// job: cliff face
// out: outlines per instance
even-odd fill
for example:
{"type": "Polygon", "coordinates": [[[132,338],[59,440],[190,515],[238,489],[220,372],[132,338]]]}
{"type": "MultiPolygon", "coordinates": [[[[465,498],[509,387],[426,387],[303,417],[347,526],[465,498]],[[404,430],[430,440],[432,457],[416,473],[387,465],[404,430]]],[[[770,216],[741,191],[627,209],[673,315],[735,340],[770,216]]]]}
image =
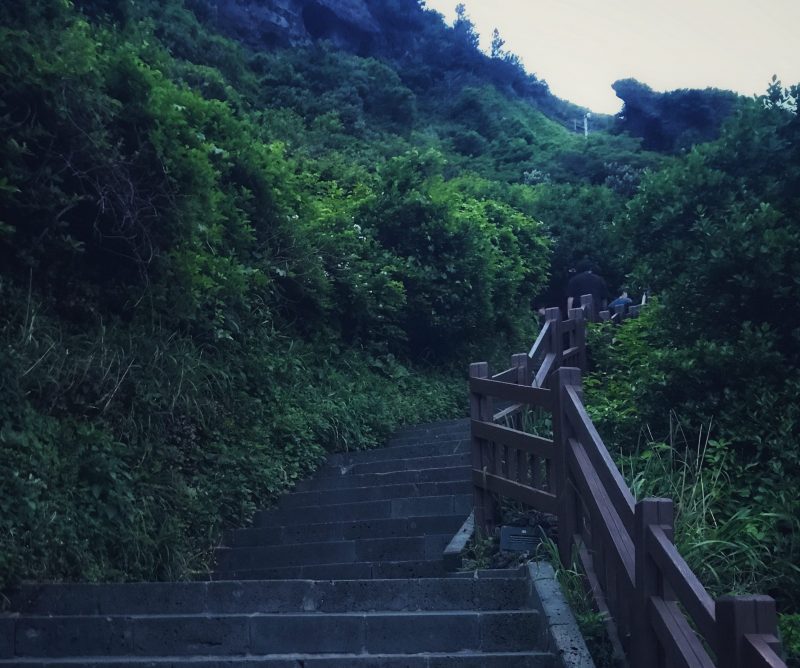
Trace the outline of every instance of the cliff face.
{"type": "Polygon", "coordinates": [[[368,52],[381,29],[364,0],[209,0],[211,15],[221,31],[255,48],[277,46],[294,46],[305,45],[317,39],[328,39],[341,48],[358,52],[368,52]]]}

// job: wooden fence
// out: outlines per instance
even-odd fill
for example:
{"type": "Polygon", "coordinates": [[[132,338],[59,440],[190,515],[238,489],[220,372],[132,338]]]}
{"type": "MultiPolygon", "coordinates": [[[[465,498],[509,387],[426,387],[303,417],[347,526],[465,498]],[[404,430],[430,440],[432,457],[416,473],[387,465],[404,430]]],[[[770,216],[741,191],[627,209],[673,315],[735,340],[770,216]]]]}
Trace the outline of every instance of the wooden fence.
{"type": "MultiPolygon", "coordinates": [[[[485,362],[470,365],[472,457],[476,528],[491,534],[499,518],[496,495],[513,499],[558,517],[558,547],[562,563],[569,565],[577,553],[598,608],[610,614],[611,624],[632,668],[754,668],[786,666],[779,656],[775,601],[766,595],[711,598],[673,544],[673,501],[653,498],[636,501],[589,418],[582,402],[581,372],[586,370],[586,320],[612,318],[608,312],[595,314],[591,296],[583,296],[581,308],[572,309],[564,322],[559,308],[546,310],[545,322],[530,352],[512,356],[511,368],[491,376],[485,362]],[[520,418],[528,407],[552,414],[552,439],[524,432],[520,418]],[[500,400],[504,407],[496,412],[494,400],[500,400]]],[[[621,312],[616,319],[639,315],[637,308],[621,312]]]]}

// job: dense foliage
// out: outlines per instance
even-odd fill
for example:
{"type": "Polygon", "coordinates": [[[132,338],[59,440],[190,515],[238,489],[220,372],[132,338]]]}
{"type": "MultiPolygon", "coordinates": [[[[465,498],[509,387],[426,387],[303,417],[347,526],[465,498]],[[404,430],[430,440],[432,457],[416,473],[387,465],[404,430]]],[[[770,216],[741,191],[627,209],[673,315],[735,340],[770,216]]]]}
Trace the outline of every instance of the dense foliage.
{"type": "Polygon", "coordinates": [[[718,594],[743,591],[772,593],[785,611],[796,611],[800,600],[800,508],[796,492],[800,467],[800,416],[797,400],[800,384],[800,320],[794,305],[800,268],[800,124],[797,113],[798,87],[786,90],[775,80],[765,96],[742,107],[726,126],[719,141],[703,145],[658,172],[647,175],[617,225],[626,245],[634,283],[649,287],[660,297],[641,319],[616,331],[599,331],[595,349],[600,368],[591,382],[594,416],[610,443],[616,444],[629,477],[640,494],[672,496],[679,502],[678,540],[682,551],[703,581],[718,594]]]}
{"type": "Polygon", "coordinates": [[[723,123],[731,114],[739,102],[738,95],[729,91],[711,88],[703,90],[684,89],[658,93],[635,79],[625,79],[614,82],[613,87],[617,95],[624,103],[623,111],[615,117],[615,129],[642,138],[644,147],[652,150],[672,152],[689,149],[695,144],[717,139],[723,123]]]}
{"type": "MultiPolygon", "coordinates": [[[[547,287],[554,222],[539,223],[549,179],[598,190],[607,211],[620,204],[597,151],[531,106],[526,86],[539,86],[509,55],[491,59],[466,46],[468,22],[452,29],[414,3],[394,9],[428,23],[411,58],[393,64],[338,51],[326,45],[255,53],[217,34],[204,21],[202,3],[38,0],[6,3],[0,35],[0,268],[0,585],[24,578],[125,579],[183,577],[207,568],[209,552],[225,524],[238,523],[316,465],[327,450],[369,447],[398,422],[459,415],[465,410],[463,370],[473,350],[488,354],[531,336],[531,302],[547,287]],[[455,77],[466,65],[451,55],[456,47],[483,68],[476,76],[455,77]],[[592,170],[578,173],[564,155],[595,154],[592,170]],[[510,67],[511,80],[491,85],[492,71],[510,67]],[[440,46],[451,66],[427,52],[440,46]],[[443,99],[438,90],[446,79],[453,94],[443,99]]],[[[651,160],[634,144],[611,138],[636,170],[651,160]]]]}
{"type": "MultiPolygon", "coordinates": [[[[659,294],[646,316],[621,330],[596,332],[597,373],[589,383],[595,416],[638,493],[672,494],[680,501],[680,546],[713,591],[756,590],[776,592],[783,610],[796,612],[798,594],[797,417],[799,315],[790,307],[800,266],[797,94],[774,83],[765,99],[734,105],[727,95],[696,98],[680,93],[637,105],[626,96],[626,129],[668,153],[716,136],[722,117],[735,110],[720,139],[674,158],[645,151],[630,134],[595,133],[586,139],[568,129],[577,109],[553,97],[495,37],[491,56],[477,52],[474,28],[462,8],[452,29],[414,0],[368,2],[384,32],[366,52],[355,56],[322,41],[306,48],[253,51],[216,33],[205,1],[39,0],[5,3],[0,41],[0,587],[22,578],[111,579],[177,578],[203,571],[222,526],[240,522],[316,466],[327,451],[370,447],[398,423],[464,414],[466,361],[522,347],[536,330],[531,306],[555,304],[575,262],[592,256],[614,289],[626,281],[659,294]],[[658,116],[658,141],[637,125],[637,110],[658,116]]],[[[797,616],[784,616],[789,638],[797,616]]]]}

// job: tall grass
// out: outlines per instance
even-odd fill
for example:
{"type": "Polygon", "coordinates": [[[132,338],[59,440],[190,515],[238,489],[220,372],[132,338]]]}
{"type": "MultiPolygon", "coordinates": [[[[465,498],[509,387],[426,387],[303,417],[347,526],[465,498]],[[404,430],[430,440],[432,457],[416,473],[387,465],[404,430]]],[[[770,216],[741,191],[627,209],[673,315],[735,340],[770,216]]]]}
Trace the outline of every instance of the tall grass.
{"type": "MultiPolygon", "coordinates": [[[[678,415],[672,412],[668,438],[665,442],[654,439],[648,427],[643,430],[643,444],[632,454],[617,454],[618,465],[637,499],[652,496],[671,498],[675,505],[675,542],[680,552],[704,584],[715,595],[772,591],[786,574],[784,569],[776,568],[776,547],[784,537],[787,528],[795,532],[800,528],[799,519],[784,511],[791,505],[780,490],[774,490],[767,506],[762,505],[765,499],[751,499],[751,503],[742,504],[735,491],[743,488],[739,483],[749,474],[748,467],[739,465],[726,442],[712,438],[713,423],[699,426],[691,438],[678,415]]],[[[785,564],[789,571],[800,572],[794,564],[785,564]]]]}

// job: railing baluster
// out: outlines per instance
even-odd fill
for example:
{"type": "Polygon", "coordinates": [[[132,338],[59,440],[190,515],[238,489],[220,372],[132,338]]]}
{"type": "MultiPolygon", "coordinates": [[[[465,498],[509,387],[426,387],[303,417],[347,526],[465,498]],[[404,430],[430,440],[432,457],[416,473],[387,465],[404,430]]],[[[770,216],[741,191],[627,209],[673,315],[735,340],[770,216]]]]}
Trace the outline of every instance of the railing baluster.
{"type": "Polygon", "coordinates": [[[577,517],[574,491],[568,480],[567,445],[572,433],[566,414],[565,406],[567,385],[580,389],[581,385],[580,369],[563,366],[551,376],[551,391],[553,395],[553,440],[557,448],[555,457],[552,461],[553,490],[558,499],[559,553],[563,564],[568,567],[571,563],[573,538],[577,531],[577,517]]]}
{"type": "Polygon", "coordinates": [[[664,665],[664,654],[650,619],[650,602],[653,597],[663,598],[665,593],[660,572],[654,561],[647,553],[646,547],[648,527],[653,524],[667,528],[671,536],[673,521],[673,508],[671,500],[650,498],[638,502],[635,507],[634,534],[635,562],[635,577],[636,601],[632,602],[636,607],[631,646],[632,662],[634,666],[652,666],[656,668],[664,665]]]}
{"type": "MultiPolygon", "coordinates": [[[[561,309],[557,308],[548,308],[545,313],[546,320],[550,322],[550,335],[549,352],[554,353],[552,368],[553,372],[561,366],[563,357],[563,338],[561,330],[561,309]]],[[[547,379],[543,379],[542,386],[548,386],[547,379]]]]}
{"type": "MultiPolygon", "coordinates": [[[[494,529],[498,515],[496,505],[490,492],[476,485],[474,491],[475,526],[477,531],[485,532],[489,535],[494,529]]],[[[473,420],[487,421],[491,420],[493,413],[493,403],[491,397],[473,392],[470,396],[470,413],[473,420]]],[[[488,454],[490,444],[472,435],[472,460],[473,470],[486,471],[484,461],[488,454]]],[[[489,378],[489,368],[486,362],[470,364],[470,378],[489,378]]]]}
{"type": "Polygon", "coordinates": [[[586,295],[582,295],[580,299],[582,308],[584,309],[586,321],[595,322],[597,319],[597,315],[595,309],[595,302],[592,294],[588,294],[586,295]]]}
{"type": "Polygon", "coordinates": [[[587,370],[586,332],[586,317],[583,309],[570,309],[570,319],[575,320],[575,329],[573,341],[573,345],[578,348],[578,366],[584,374],[587,370]]]}

